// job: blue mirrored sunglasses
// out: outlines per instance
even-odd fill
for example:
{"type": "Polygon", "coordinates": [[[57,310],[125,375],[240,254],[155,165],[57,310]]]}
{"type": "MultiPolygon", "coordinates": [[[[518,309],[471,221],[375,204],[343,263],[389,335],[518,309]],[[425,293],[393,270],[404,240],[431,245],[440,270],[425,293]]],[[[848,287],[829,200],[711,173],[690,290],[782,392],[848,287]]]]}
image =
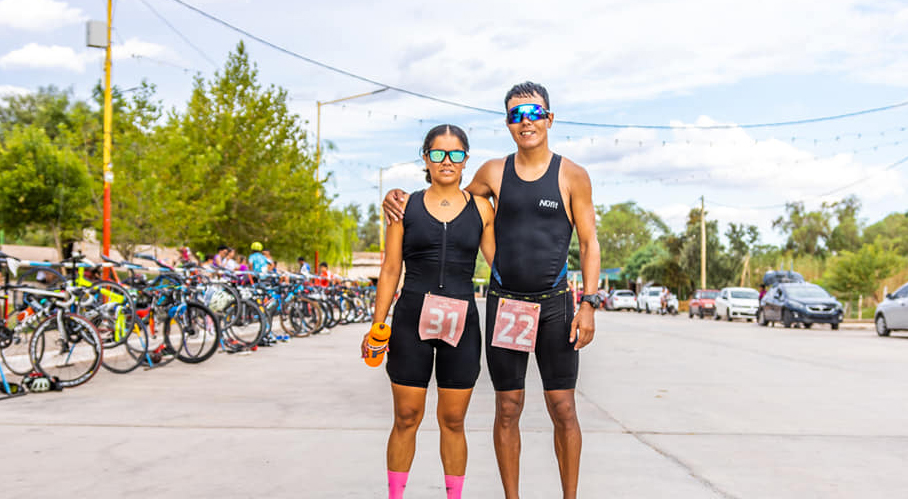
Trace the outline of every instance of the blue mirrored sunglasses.
{"type": "Polygon", "coordinates": [[[436,149],[428,151],[428,157],[431,162],[435,163],[439,163],[443,162],[446,156],[449,157],[452,163],[460,163],[464,161],[466,156],[466,152],[462,150],[454,150],[448,151],[436,149]]]}
{"type": "Polygon", "coordinates": [[[540,105],[536,104],[522,104],[512,108],[508,111],[507,118],[508,124],[517,124],[523,121],[525,118],[531,121],[535,121],[548,118],[550,113],[540,105]]]}

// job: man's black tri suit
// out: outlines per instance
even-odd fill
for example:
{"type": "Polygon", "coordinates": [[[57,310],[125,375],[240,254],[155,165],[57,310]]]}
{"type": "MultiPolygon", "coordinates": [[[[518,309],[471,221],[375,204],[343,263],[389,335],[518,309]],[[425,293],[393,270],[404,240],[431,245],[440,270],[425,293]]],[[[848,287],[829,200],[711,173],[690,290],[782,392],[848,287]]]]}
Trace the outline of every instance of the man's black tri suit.
{"type": "Polygon", "coordinates": [[[568,218],[559,187],[559,176],[561,156],[554,154],[546,171],[541,178],[531,182],[522,180],[516,173],[514,154],[506,158],[502,180],[496,207],[495,228],[496,252],[491,274],[498,283],[510,291],[522,293],[534,293],[554,288],[565,281],[567,270],[567,257],[573,226],[568,218]]]}
{"type": "Polygon", "coordinates": [[[496,248],[486,314],[486,356],[491,378],[496,391],[519,390],[524,388],[528,357],[527,353],[491,346],[499,298],[526,300],[540,303],[541,307],[535,353],[545,390],[571,389],[575,388],[579,365],[579,355],[570,341],[570,325],[573,319],[574,304],[566,282],[568,248],[573,230],[559,188],[560,155],[554,154],[546,171],[539,179],[530,182],[520,179],[515,169],[515,154],[506,159],[496,207],[495,226],[496,248]]]}
{"type": "Polygon", "coordinates": [[[463,209],[451,222],[440,222],[429,213],[424,204],[425,190],[411,194],[406,206],[403,220],[404,230],[402,254],[405,266],[404,284],[394,309],[387,355],[387,371],[392,382],[403,385],[426,388],[431,377],[434,362],[438,388],[465,389],[474,387],[480,368],[481,340],[478,311],[473,298],[472,278],[484,224],[472,195],[463,209]],[[421,340],[418,331],[420,315],[425,294],[429,293],[469,301],[464,333],[456,348],[440,340],[421,340]]]}

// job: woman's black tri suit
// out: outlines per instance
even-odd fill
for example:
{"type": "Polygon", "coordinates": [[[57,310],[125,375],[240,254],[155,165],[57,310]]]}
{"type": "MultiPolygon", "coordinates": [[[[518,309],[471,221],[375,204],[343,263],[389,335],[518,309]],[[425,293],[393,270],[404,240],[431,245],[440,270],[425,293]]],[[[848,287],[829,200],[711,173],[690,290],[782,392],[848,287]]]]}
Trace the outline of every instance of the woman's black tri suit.
{"type": "Polygon", "coordinates": [[[561,156],[554,154],[546,171],[541,178],[531,182],[524,181],[516,174],[514,154],[506,158],[496,209],[495,222],[496,253],[493,264],[486,316],[486,355],[490,376],[496,391],[523,390],[529,353],[492,346],[492,336],[500,298],[537,302],[541,305],[538,329],[534,351],[545,390],[575,389],[579,366],[579,355],[570,341],[570,325],[573,319],[574,303],[566,281],[568,252],[573,226],[568,218],[559,187],[561,156]]]}
{"type": "Polygon", "coordinates": [[[450,222],[440,222],[429,213],[424,204],[425,190],[411,194],[406,207],[403,220],[404,230],[402,254],[405,266],[404,285],[395,306],[391,327],[392,332],[388,347],[387,371],[392,382],[402,385],[426,388],[431,377],[434,359],[436,382],[439,388],[466,389],[474,387],[480,368],[481,338],[478,313],[473,296],[472,278],[484,223],[471,195],[463,210],[450,222]],[[464,332],[456,348],[440,340],[421,340],[418,332],[419,318],[426,292],[463,300],[469,303],[464,332]]]}

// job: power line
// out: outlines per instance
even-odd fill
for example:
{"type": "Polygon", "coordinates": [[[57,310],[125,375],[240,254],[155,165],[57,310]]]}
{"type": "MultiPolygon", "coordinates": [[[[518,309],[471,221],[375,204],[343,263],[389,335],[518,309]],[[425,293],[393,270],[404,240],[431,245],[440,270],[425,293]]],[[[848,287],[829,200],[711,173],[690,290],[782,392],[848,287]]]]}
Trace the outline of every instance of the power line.
{"type": "Polygon", "coordinates": [[[293,57],[346,76],[378,86],[387,87],[401,93],[441,103],[475,111],[503,115],[502,112],[459,103],[443,99],[380,82],[321,62],[302,55],[257,36],[181,0],[171,0],[211,20],[245,36],[293,57]]]}
{"type": "Polygon", "coordinates": [[[187,68],[171,62],[142,55],[136,54],[131,54],[130,56],[135,59],[146,60],[153,62],[160,65],[169,66],[178,69],[182,70],[184,73],[188,73],[194,71],[193,69],[187,68]]]}
{"type": "Polygon", "coordinates": [[[218,66],[208,55],[192,42],[181,32],[165,18],[159,13],[145,0],[138,0],[142,3],[156,16],[185,42],[197,52],[216,69],[218,66]]]}
{"type": "MultiPolygon", "coordinates": [[[[181,0],[171,0],[174,2],[234,31],[290,56],[334,72],[365,82],[378,86],[386,87],[404,94],[440,103],[474,111],[502,116],[503,112],[443,99],[381,82],[310,58],[266,40],[181,0]]],[[[564,120],[558,120],[562,124],[587,127],[625,129],[635,128],[644,129],[669,130],[687,129],[698,130],[715,130],[741,128],[751,129],[790,126],[832,121],[891,110],[908,106],[908,100],[898,103],[874,108],[827,116],[795,120],[748,124],[702,125],[654,125],[598,123],[564,120]]]]}
{"type": "MultiPolygon", "coordinates": [[[[907,156],[881,169],[869,174],[864,177],[842,186],[823,193],[799,200],[802,202],[806,199],[815,199],[822,198],[849,188],[866,181],[886,171],[894,169],[908,162],[908,156],[907,156]]],[[[744,207],[725,204],[711,201],[712,204],[728,208],[747,210],[758,210],[784,208],[788,203],[761,206],[744,207]]]]}

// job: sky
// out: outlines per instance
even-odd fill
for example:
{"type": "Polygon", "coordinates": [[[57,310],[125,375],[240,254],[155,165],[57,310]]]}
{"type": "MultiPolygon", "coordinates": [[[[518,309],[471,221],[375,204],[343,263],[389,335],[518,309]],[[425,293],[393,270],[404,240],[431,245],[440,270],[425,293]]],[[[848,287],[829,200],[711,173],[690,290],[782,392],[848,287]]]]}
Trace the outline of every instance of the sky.
{"type": "MultiPolygon", "coordinates": [[[[908,212],[908,160],[908,112],[908,105],[846,118],[793,125],[749,127],[839,115],[908,102],[908,1],[795,0],[748,2],[709,0],[612,2],[539,1],[499,2],[465,0],[448,3],[399,1],[292,2],[269,0],[181,0],[185,3],[298,55],[362,77],[358,79],[294,57],[212,21],[175,0],[118,0],[114,1],[113,84],[126,90],[147,81],[156,85],[158,96],[168,107],[185,108],[195,75],[210,79],[241,39],[258,67],[260,82],[285,88],[314,143],[317,103],[374,91],[386,85],[466,106],[454,106],[392,90],[321,107],[320,129],[325,153],[320,175],[330,174],[328,189],[338,205],[379,203],[379,170],[384,191],[394,186],[410,191],[426,187],[417,153],[427,130],[439,123],[454,123],[468,131],[470,143],[467,178],[485,161],[514,152],[502,115],[468,109],[472,107],[504,112],[503,97],[513,84],[529,80],[546,85],[555,119],[549,137],[550,148],[589,169],[595,204],[607,206],[629,200],[660,215],[676,232],[682,228],[689,211],[704,199],[709,219],[718,219],[723,232],[729,222],[758,225],[763,243],[780,244],[785,238],[772,229],[772,220],[784,214],[785,202],[802,201],[809,209],[854,194],[862,201],[861,219],[870,224],[893,212],[908,212]]],[[[86,20],[106,20],[105,0],[0,0],[0,94],[31,92],[48,85],[71,89],[77,98],[87,98],[103,73],[103,50],[85,47],[86,20]]]]}

